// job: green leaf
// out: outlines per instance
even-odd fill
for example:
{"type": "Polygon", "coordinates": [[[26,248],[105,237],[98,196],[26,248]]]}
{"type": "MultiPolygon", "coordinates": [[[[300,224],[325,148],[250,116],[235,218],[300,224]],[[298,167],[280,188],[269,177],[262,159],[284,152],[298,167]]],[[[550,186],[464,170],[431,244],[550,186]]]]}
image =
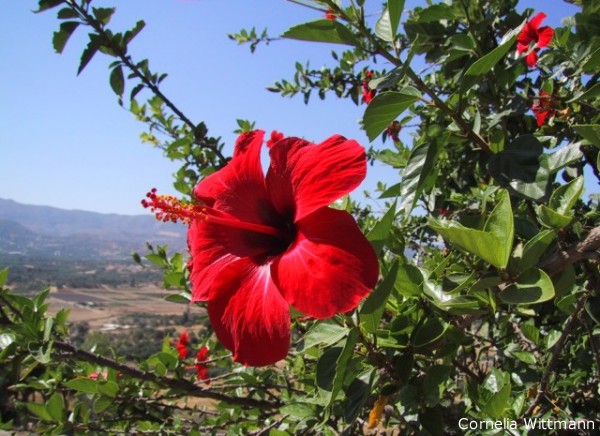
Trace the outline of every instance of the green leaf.
{"type": "Polygon", "coordinates": [[[392,226],[394,222],[396,206],[396,202],[394,202],[388,211],[384,215],[381,219],[376,222],[376,223],[367,235],[367,238],[371,243],[377,253],[382,249],[384,245],[386,240],[389,236],[392,226]]]}
{"type": "Polygon", "coordinates": [[[557,188],[550,198],[549,207],[561,214],[565,215],[569,214],[583,192],[584,184],[584,180],[583,176],[579,176],[568,183],[557,188]]]}
{"type": "Polygon", "coordinates": [[[54,50],[58,53],[62,53],[63,50],[68,40],[80,23],[73,21],[69,21],[61,23],[59,31],[54,32],[52,41],[54,50]]]}
{"type": "Polygon", "coordinates": [[[446,20],[452,17],[452,10],[448,5],[443,3],[434,4],[418,12],[417,21],[419,23],[438,22],[442,20],[446,20]]]}
{"type": "Polygon", "coordinates": [[[124,78],[123,71],[121,65],[117,65],[112,71],[110,75],[110,85],[112,89],[119,97],[123,95],[124,89],[124,78]]]}
{"type": "Polygon", "coordinates": [[[350,361],[354,353],[354,349],[359,335],[358,329],[352,328],[347,338],[342,351],[339,356],[336,362],[335,374],[332,385],[331,395],[327,406],[330,406],[337,397],[342,387],[344,381],[347,375],[348,367],[350,361]]]}
{"type": "Polygon", "coordinates": [[[498,203],[488,218],[483,230],[479,230],[468,228],[455,221],[443,221],[431,219],[429,226],[431,227],[446,239],[467,251],[474,254],[500,269],[506,268],[511,253],[514,236],[514,221],[509,196],[506,191],[501,191],[498,197],[498,203]]]}
{"type": "Polygon", "coordinates": [[[580,94],[577,95],[571,99],[566,102],[567,103],[571,103],[582,100],[592,99],[597,97],[600,96],[600,83],[596,83],[591,87],[584,92],[580,94]]]}
{"type": "Polygon", "coordinates": [[[400,187],[400,195],[402,202],[399,209],[407,216],[410,214],[423,190],[427,178],[435,174],[434,169],[434,165],[438,152],[438,148],[435,142],[431,141],[426,141],[413,149],[409,158],[406,166],[402,172],[400,187]]]}
{"type": "Polygon", "coordinates": [[[330,321],[322,321],[314,324],[305,335],[303,350],[306,350],[317,345],[321,345],[328,346],[336,343],[349,333],[348,328],[341,326],[330,321]]]}
{"type": "Polygon", "coordinates": [[[502,417],[504,411],[509,405],[510,396],[511,392],[511,383],[506,383],[497,393],[493,394],[489,400],[485,404],[483,408],[484,412],[485,412],[495,419],[502,417]]]}
{"type": "Polygon", "coordinates": [[[119,388],[118,384],[112,381],[104,381],[106,382],[101,382],[97,383],[97,389],[98,393],[105,395],[109,397],[114,398],[117,394],[119,390],[119,388]]]}
{"type": "Polygon", "coordinates": [[[385,41],[389,42],[393,42],[396,38],[398,26],[401,14],[404,7],[405,0],[390,0],[387,5],[375,26],[375,34],[385,41]]]}
{"type": "Polygon", "coordinates": [[[536,265],[539,261],[550,245],[554,240],[556,236],[555,232],[551,230],[543,230],[527,242],[523,248],[522,255],[518,265],[519,271],[523,271],[536,265]]]}
{"type": "Polygon", "coordinates": [[[412,337],[411,342],[415,348],[423,347],[431,344],[440,339],[443,335],[448,327],[448,326],[436,318],[430,318],[415,329],[412,337]]]}
{"type": "Polygon", "coordinates": [[[145,27],[145,23],[143,20],[139,20],[132,29],[125,32],[124,36],[124,40],[125,44],[127,44],[137,36],[141,30],[145,27]]]}
{"type": "Polygon", "coordinates": [[[87,378],[76,378],[66,382],[65,386],[69,388],[80,392],[93,394],[98,393],[98,382],[94,380],[87,378]]]}
{"type": "Polygon", "coordinates": [[[535,357],[531,352],[519,351],[514,351],[510,353],[516,358],[522,362],[530,365],[534,365],[537,363],[537,359],[535,357]]]}
{"type": "Polygon", "coordinates": [[[95,34],[89,34],[90,40],[85,50],[84,50],[80,59],[80,62],[77,73],[79,75],[84,69],[91,60],[98,50],[101,45],[100,37],[95,34]]]}
{"type": "Polygon", "coordinates": [[[543,147],[536,137],[530,135],[522,135],[506,146],[504,150],[494,155],[489,160],[488,165],[489,173],[504,186],[525,197],[535,200],[540,200],[546,195],[549,183],[549,173],[547,157],[543,155],[543,147]]]}
{"type": "Polygon", "coordinates": [[[467,70],[463,76],[460,89],[460,93],[463,94],[480,81],[480,77],[488,73],[506,54],[513,47],[519,33],[523,25],[522,23],[519,27],[508,32],[504,37],[502,42],[494,49],[472,64],[467,70]]]}
{"type": "Polygon", "coordinates": [[[388,273],[384,279],[374,291],[370,293],[360,309],[360,313],[361,327],[368,333],[375,333],[379,326],[380,321],[386,306],[387,301],[391,292],[394,287],[398,271],[398,261],[396,260],[392,265],[388,273]]]}
{"type": "Polygon", "coordinates": [[[307,418],[315,415],[316,411],[315,406],[307,403],[292,403],[287,405],[280,408],[280,413],[282,414],[300,418],[307,418]]]}
{"type": "Polygon", "coordinates": [[[353,46],[357,45],[357,41],[352,32],[343,25],[334,20],[321,19],[316,21],[309,22],[292,27],[282,34],[282,37],[292,39],[318,42],[322,42],[344,44],[353,46]]]}
{"type": "Polygon", "coordinates": [[[42,420],[51,422],[53,419],[51,415],[49,413],[47,409],[45,404],[32,403],[30,402],[26,404],[27,409],[32,413],[42,419],[42,420]]]}
{"type": "Polygon", "coordinates": [[[524,305],[535,304],[550,300],[555,296],[555,292],[553,284],[550,278],[544,271],[537,268],[530,268],[521,274],[516,282],[509,286],[499,294],[500,299],[506,303],[513,304],[522,304],[524,305]]]}
{"type": "Polygon", "coordinates": [[[539,205],[536,209],[537,214],[540,222],[543,226],[553,229],[561,229],[567,227],[572,221],[573,217],[569,215],[564,215],[557,212],[550,208],[545,205],[539,205]]]}
{"type": "Polygon", "coordinates": [[[56,391],[49,399],[46,404],[46,408],[48,413],[52,419],[56,422],[61,422],[63,419],[64,402],[63,398],[61,394],[56,391]]]}
{"type": "Polygon", "coordinates": [[[600,125],[596,124],[593,125],[590,124],[586,125],[574,125],[572,126],[575,131],[586,140],[595,146],[600,147],[600,125]]]}
{"type": "Polygon", "coordinates": [[[39,0],[38,5],[38,9],[33,12],[38,13],[55,7],[65,2],[63,1],[65,0],[39,0]]]}
{"type": "Polygon", "coordinates": [[[393,121],[403,112],[419,99],[421,95],[417,89],[409,86],[398,92],[384,92],[375,96],[375,97],[367,107],[364,114],[363,122],[365,130],[370,141],[372,141],[393,121]]]}
{"type": "Polygon", "coordinates": [[[65,19],[78,18],[79,16],[77,12],[69,7],[65,7],[58,11],[57,16],[57,18],[61,19],[65,19]]]}
{"type": "Polygon", "coordinates": [[[394,286],[396,291],[401,295],[405,297],[411,297],[418,296],[422,293],[421,284],[423,281],[423,276],[420,271],[416,266],[405,263],[398,266],[398,272],[396,276],[396,280],[394,286]]]}
{"type": "Polygon", "coordinates": [[[423,391],[426,407],[433,407],[438,404],[444,392],[446,383],[448,380],[452,367],[445,365],[432,365],[426,369],[426,373],[423,380],[423,391]]]}
{"type": "Polygon", "coordinates": [[[189,304],[191,300],[190,295],[187,293],[181,292],[183,293],[175,294],[171,294],[165,297],[165,300],[171,302],[182,304],[189,304]]]}
{"type": "Polygon", "coordinates": [[[581,152],[579,143],[572,143],[567,146],[547,156],[548,163],[548,167],[551,173],[554,173],[560,170],[566,166],[574,163],[579,161],[583,156],[582,152],[581,152]]]}
{"type": "Polygon", "coordinates": [[[105,25],[108,24],[112,16],[116,10],[115,8],[92,8],[93,14],[98,21],[105,25]]]}

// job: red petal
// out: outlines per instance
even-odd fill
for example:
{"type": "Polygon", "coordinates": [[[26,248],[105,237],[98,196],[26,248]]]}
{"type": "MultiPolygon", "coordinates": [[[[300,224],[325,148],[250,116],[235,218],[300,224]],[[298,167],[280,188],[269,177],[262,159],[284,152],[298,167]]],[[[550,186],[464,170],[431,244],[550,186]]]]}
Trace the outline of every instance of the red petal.
{"type": "Polygon", "coordinates": [[[223,345],[232,351],[234,359],[246,365],[257,366],[272,364],[284,358],[288,353],[290,338],[290,322],[289,305],[283,298],[271,278],[270,265],[257,265],[249,259],[242,259],[223,268],[211,287],[208,309],[211,322],[217,336],[223,345]]]}
{"type": "Polygon", "coordinates": [[[532,50],[526,57],[526,62],[529,67],[535,67],[537,63],[538,57],[536,50],[532,50]]]}
{"type": "Polygon", "coordinates": [[[554,34],[554,30],[552,28],[545,26],[547,27],[540,28],[538,32],[538,38],[537,47],[542,48],[548,46],[552,39],[554,34]]]}
{"type": "Polygon", "coordinates": [[[264,258],[277,242],[273,237],[259,233],[219,225],[208,222],[194,221],[190,226],[188,232],[188,244],[191,257],[190,264],[191,268],[190,280],[192,284],[192,302],[201,301],[207,301],[209,297],[209,290],[214,280],[219,276],[221,269],[243,257],[250,257],[256,259],[264,258]]]}
{"type": "Polygon", "coordinates": [[[540,12],[530,20],[527,24],[528,27],[537,31],[541,23],[547,16],[544,12],[540,12]]]}
{"type": "Polygon", "coordinates": [[[517,45],[517,52],[520,53],[524,53],[528,51],[529,49],[529,43],[518,42],[517,45]]]}
{"type": "Polygon", "coordinates": [[[378,261],[373,249],[358,227],[351,215],[344,211],[322,208],[297,223],[298,231],[297,242],[273,263],[272,271],[274,280],[286,300],[301,312],[316,318],[325,318],[354,309],[376,284],[379,272],[378,261]]]}
{"type": "Polygon", "coordinates": [[[260,155],[264,134],[261,130],[241,134],[237,141],[233,158],[225,167],[202,180],[194,189],[194,194],[197,199],[205,204],[223,212],[226,212],[243,221],[257,223],[270,224],[266,221],[272,212],[268,195],[265,185],[265,180],[260,159],[260,155]]]}
{"type": "Polygon", "coordinates": [[[317,146],[297,138],[287,138],[277,143],[270,149],[271,163],[267,175],[267,186],[274,204],[280,213],[289,214],[297,221],[314,211],[331,203],[356,188],[366,176],[366,155],[363,147],[353,140],[348,140],[336,134],[317,146]]]}

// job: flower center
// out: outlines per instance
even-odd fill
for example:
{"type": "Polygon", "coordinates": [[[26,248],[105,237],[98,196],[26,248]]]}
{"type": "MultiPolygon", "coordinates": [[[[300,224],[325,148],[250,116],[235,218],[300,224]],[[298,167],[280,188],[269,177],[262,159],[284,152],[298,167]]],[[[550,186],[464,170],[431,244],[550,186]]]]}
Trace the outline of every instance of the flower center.
{"type": "Polygon", "coordinates": [[[181,222],[189,225],[193,221],[202,221],[250,231],[280,238],[288,239],[290,232],[286,229],[281,229],[270,226],[242,221],[228,214],[204,205],[184,204],[174,197],[165,195],[157,195],[155,187],[145,195],[149,200],[143,199],[141,203],[146,208],[150,208],[151,212],[155,214],[156,218],[164,222],[181,222]]]}

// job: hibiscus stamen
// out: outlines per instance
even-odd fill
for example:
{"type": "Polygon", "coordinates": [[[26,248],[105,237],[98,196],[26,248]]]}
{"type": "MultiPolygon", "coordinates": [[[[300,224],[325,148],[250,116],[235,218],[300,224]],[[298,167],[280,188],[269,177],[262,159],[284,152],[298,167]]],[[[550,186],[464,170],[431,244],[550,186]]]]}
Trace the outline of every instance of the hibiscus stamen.
{"type": "Polygon", "coordinates": [[[242,221],[232,216],[204,205],[199,205],[188,203],[183,203],[174,196],[156,194],[156,188],[154,188],[146,194],[147,199],[143,199],[141,202],[144,208],[149,208],[152,213],[154,213],[157,219],[164,222],[181,222],[185,224],[190,224],[194,221],[212,223],[240,229],[252,231],[278,237],[285,237],[287,233],[282,230],[274,227],[242,221]]]}

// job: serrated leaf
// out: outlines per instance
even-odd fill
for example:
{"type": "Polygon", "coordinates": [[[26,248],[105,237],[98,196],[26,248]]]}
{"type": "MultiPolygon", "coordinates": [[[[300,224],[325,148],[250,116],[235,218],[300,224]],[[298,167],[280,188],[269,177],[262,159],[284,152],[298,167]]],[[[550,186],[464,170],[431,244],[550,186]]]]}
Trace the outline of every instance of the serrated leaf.
{"type": "Polygon", "coordinates": [[[386,92],[376,95],[366,108],[364,115],[363,122],[365,130],[370,141],[373,141],[394,120],[420,98],[420,92],[414,88],[409,86],[398,92],[386,92]]]}
{"type": "Polygon", "coordinates": [[[59,31],[54,32],[52,41],[54,50],[58,53],[62,53],[63,50],[68,40],[80,23],[72,21],[69,21],[61,23],[59,31]]]}
{"type": "Polygon", "coordinates": [[[513,47],[519,33],[524,23],[517,28],[510,31],[504,36],[503,41],[500,45],[473,63],[466,71],[462,79],[460,89],[460,93],[463,94],[467,91],[479,81],[481,76],[487,74],[506,54],[513,47]]]}
{"type": "Polygon", "coordinates": [[[80,62],[77,73],[79,75],[85,68],[99,49],[101,45],[100,40],[98,36],[94,34],[89,34],[90,40],[85,50],[84,50],[80,59],[80,62]]]}
{"type": "Polygon", "coordinates": [[[509,286],[499,294],[500,299],[506,303],[513,304],[535,304],[550,300],[555,297],[555,292],[553,284],[548,275],[543,271],[537,268],[531,268],[521,274],[515,283],[509,286]]]}
{"type": "Polygon", "coordinates": [[[388,273],[384,279],[374,291],[370,293],[360,309],[360,313],[361,327],[368,333],[375,333],[379,327],[379,323],[383,314],[388,299],[391,292],[394,287],[398,271],[398,261],[396,260],[392,265],[388,273]]]}
{"type": "Polygon", "coordinates": [[[352,32],[343,25],[334,20],[321,19],[316,21],[309,22],[292,27],[282,34],[282,37],[292,39],[319,42],[323,42],[349,45],[354,46],[358,43],[352,32]]]}
{"type": "Polygon", "coordinates": [[[38,13],[55,7],[59,5],[64,3],[64,0],[39,0],[38,5],[38,9],[33,12],[38,13]]]}
{"type": "Polygon", "coordinates": [[[145,27],[145,23],[143,20],[139,20],[131,30],[125,32],[124,36],[124,40],[125,44],[127,44],[137,36],[141,30],[145,27]]]}
{"type": "Polygon", "coordinates": [[[109,23],[111,18],[114,13],[116,9],[117,8],[92,8],[93,13],[95,18],[103,24],[105,25],[109,23]]]}

